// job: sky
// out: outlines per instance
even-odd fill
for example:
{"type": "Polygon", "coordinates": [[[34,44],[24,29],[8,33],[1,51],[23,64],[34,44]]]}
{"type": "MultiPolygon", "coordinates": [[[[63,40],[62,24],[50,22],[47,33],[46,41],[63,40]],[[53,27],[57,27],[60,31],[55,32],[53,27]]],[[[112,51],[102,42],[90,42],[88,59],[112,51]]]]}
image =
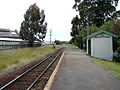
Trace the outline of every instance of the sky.
{"type": "MultiPolygon", "coordinates": [[[[49,41],[50,38],[49,33],[50,35],[50,30],[52,30],[52,41],[57,40],[65,41],[69,41],[71,38],[70,34],[72,25],[71,26],[71,21],[74,16],[76,15],[76,12],[73,8],[72,10],[73,3],[74,5],[74,0],[0,0],[0,28],[4,28],[13,30],[18,29],[16,30],[20,31],[20,27],[22,22],[24,19],[24,15],[26,11],[29,7],[31,5],[35,3],[36,3],[39,8],[45,10],[45,15],[46,15],[45,19],[48,24],[47,29],[47,34],[45,40],[45,41],[49,41]]],[[[120,10],[120,7],[116,8],[120,10]]]]}
{"type": "Polygon", "coordinates": [[[57,40],[65,41],[69,41],[71,38],[70,34],[71,30],[71,21],[72,19],[76,14],[75,10],[72,9],[73,3],[74,5],[74,0],[0,0],[0,28],[5,28],[13,30],[18,29],[16,30],[20,31],[20,27],[23,20],[24,20],[24,16],[23,16],[28,8],[29,8],[29,6],[35,3],[36,3],[39,8],[45,10],[45,15],[46,15],[45,19],[48,24],[47,29],[47,34],[45,40],[48,41],[49,41],[50,37],[49,35],[51,29],[52,31],[52,41],[57,40]]]}

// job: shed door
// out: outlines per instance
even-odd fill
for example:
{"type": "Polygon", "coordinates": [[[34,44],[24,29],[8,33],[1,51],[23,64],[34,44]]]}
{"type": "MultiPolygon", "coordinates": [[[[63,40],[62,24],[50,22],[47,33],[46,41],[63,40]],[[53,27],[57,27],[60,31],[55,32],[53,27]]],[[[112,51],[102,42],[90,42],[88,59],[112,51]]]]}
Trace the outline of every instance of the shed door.
{"type": "Polygon", "coordinates": [[[108,58],[112,57],[112,52],[113,54],[112,47],[112,38],[94,38],[94,42],[93,46],[94,52],[95,57],[104,58],[108,58]]]}

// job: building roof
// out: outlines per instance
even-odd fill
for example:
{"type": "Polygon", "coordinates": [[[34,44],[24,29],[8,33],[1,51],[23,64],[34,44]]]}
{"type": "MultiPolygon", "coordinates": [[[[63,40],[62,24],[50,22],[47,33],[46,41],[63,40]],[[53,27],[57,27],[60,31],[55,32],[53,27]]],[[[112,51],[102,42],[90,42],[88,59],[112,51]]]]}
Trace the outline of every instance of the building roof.
{"type": "Polygon", "coordinates": [[[13,30],[0,28],[0,37],[3,38],[19,38],[19,34],[18,34],[17,30],[13,30]]]}
{"type": "Polygon", "coordinates": [[[84,39],[89,38],[95,37],[96,36],[102,33],[105,33],[109,35],[117,38],[118,36],[105,30],[101,30],[97,32],[96,32],[85,37],[84,39]]]}
{"type": "Polygon", "coordinates": [[[19,42],[23,42],[25,40],[13,38],[0,38],[0,41],[6,41],[19,42]]]}

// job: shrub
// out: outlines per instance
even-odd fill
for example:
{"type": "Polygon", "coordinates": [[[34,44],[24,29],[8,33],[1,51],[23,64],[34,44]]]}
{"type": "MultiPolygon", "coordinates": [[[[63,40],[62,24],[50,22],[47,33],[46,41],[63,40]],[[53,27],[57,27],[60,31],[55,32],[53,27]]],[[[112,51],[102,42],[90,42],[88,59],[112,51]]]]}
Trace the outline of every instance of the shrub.
{"type": "Polygon", "coordinates": [[[120,47],[119,48],[118,46],[117,51],[120,56],[120,47]]]}
{"type": "Polygon", "coordinates": [[[57,45],[61,45],[63,43],[61,41],[57,40],[56,39],[54,43],[57,45]]]}
{"type": "Polygon", "coordinates": [[[54,44],[53,47],[54,50],[56,48],[54,44]]]}
{"type": "Polygon", "coordinates": [[[120,47],[118,47],[116,53],[114,54],[113,61],[118,62],[120,62],[120,47]]]}

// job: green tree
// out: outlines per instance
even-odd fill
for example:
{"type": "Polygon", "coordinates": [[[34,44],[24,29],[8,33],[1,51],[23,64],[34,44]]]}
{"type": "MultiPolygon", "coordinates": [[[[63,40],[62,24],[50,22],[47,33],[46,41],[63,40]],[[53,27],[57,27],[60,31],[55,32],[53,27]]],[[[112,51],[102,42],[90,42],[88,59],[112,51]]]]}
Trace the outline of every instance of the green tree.
{"type": "Polygon", "coordinates": [[[20,35],[23,40],[27,40],[29,42],[29,46],[32,47],[35,40],[36,41],[42,42],[46,35],[47,29],[47,23],[45,21],[45,17],[44,10],[40,10],[38,6],[35,4],[31,5],[30,5],[29,9],[27,9],[26,13],[24,15],[24,20],[21,24],[20,33],[20,35]]]}
{"type": "Polygon", "coordinates": [[[120,21],[114,21],[114,22],[111,29],[110,30],[111,32],[119,36],[117,37],[119,38],[114,38],[113,42],[114,40],[114,47],[113,47],[115,51],[117,48],[120,55],[120,21]]]}
{"type": "Polygon", "coordinates": [[[111,30],[110,31],[115,34],[118,34],[120,38],[120,20],[118,21],[114,21],[112,24],[111,30]]]}
{"type": "Polygon", "coordinates": [[[57,40],[56,39],[54,43],[57,45],[61,45],[62,43],[62,41],[57,40]]]}
{"type": "Polygon", "coordinates": [[[94,25],[98,27],[99,27],[105,23],[103,22],[110,20],[113,16],[114,15],[117,13],[116,9],[117,3],[118,5],[118,0],[75,0],[75,3],[73,7],[75,9],[79,12],[80,18],[83,25],[84,23],[84,26],[89,25],[94,25]]]}
{"type": "Polygon", "coordinates": [[[70,33],[72,37],[77,37],[75,36],[79,35],[80,31],[79,28],[80,30],[80,20],[76,14],[76,17],[73,18],[71,22],[72,26],[71,30],[73,31],[70,33]]]}
{"type": "Polygon", "coordinates": [[[77,46],[81,48],[82,48],[80,42],[82,42],[80,36],[79,37],[81,30],[81,23],[79,18],[77,14],[76,17],[73,18],[71,22],[72,26],[71,30],[73,31],[69,34],[73,37],[70,42],[71,43],[73,43],[77,46]]]}
{"type": "MultiPolygon", "coordinates": [[[[82,38],[85,38],[83,37],[87,36],[86,26],[85,28],[84,23],[83,25],[79,17],[76,15],[77,16],[73,18],[71,22],[72,26],[71,30],[72,30],[70,34],[73,38],[71,39],[70,43],[72,43],[79,47],[79,48],[83,49],[83,42],[84,42],[82,38]]],[[[93,33],[99,29],[96,27],[97,26],[92,25],[90,27],[90,34],[93,33]]]]}
{"type": "Polygon", "coordinates": [[[79,11],[79,16],[74,17],[72,20],[72,29],[71,27],[72,32],[70,33],[73,38],[72,38],[70,42],[72,43],[72,42],[79,47],[81,47],[82,43],[84,42],[81,38],[85,37],[86,35],[87,37],[87,32],[86,27],[89,26],[89,34],[93,33],[102,29],[107,29],[107,30],[111,28],[112,25],[111,24],[114,22],[107,22],[110,20],[115,19],[113,20],[118,20],[118,18],[120,15],[120,11],[116,11],[116,7],[118,3],[118,0],[74,0],[75,2],[74,6],[73,7],[78,13],[79,11]],[[108,27],[109,24],[110,26],[108,27]],[[104,24],[105,22],[105,26],[104,24]]]}

